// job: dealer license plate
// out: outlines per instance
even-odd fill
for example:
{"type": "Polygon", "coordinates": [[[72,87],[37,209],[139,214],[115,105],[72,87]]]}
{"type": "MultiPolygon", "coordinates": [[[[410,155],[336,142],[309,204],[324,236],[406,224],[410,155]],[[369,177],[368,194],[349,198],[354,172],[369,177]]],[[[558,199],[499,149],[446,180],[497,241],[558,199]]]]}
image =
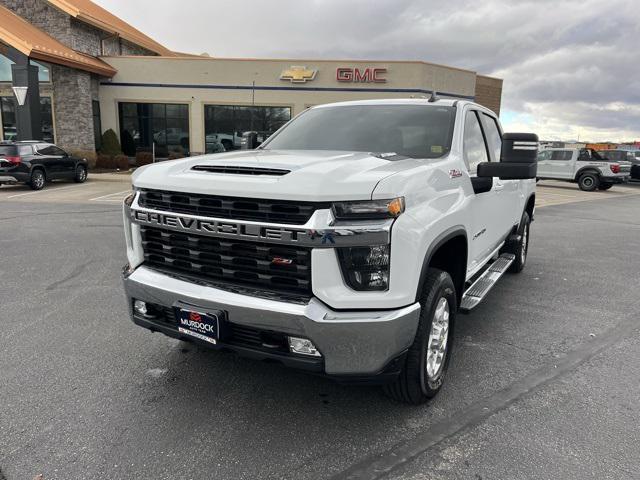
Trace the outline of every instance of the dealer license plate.
{"type": "Polygon", "coordinates": [[[221,311],[216,311],[204,313],[197,311],[180,309],[178,321],[178,329],[180,333],[191,336],[210,343],[216,344],[219,337],[219,328],[220,320],[225,313],[221,311]]]}

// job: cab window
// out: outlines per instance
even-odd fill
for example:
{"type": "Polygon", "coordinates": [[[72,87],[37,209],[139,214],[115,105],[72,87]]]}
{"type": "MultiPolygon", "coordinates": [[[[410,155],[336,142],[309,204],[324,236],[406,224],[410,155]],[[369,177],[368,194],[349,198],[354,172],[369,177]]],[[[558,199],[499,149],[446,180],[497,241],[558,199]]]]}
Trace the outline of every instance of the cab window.
{"type": "Polygon", "coordinates": [[[496,119],[482,112],[481,116],[484,129],[486,135],[489,148],[493,156],[492,161],[500,161],[501,156],[502,140],[501,134],[497,124],[496,119]]]}
{"type": "Polygon", "coordinates": [[[557,150],[552,152],[551,159],[552,160],[560,161],[571,160],[572,156],[572,151],[568,150],[557,150]]]}
{"type": "Polygon", "coordinates": [[[463,145],[463,151],[464,159],[469,171],[472,176],[477,174],[477,167],[479,163],[485,162],[489,161],[486,145],[478,117],[476,111],[468,111],[465,118],[465,123],[463,145]]]}

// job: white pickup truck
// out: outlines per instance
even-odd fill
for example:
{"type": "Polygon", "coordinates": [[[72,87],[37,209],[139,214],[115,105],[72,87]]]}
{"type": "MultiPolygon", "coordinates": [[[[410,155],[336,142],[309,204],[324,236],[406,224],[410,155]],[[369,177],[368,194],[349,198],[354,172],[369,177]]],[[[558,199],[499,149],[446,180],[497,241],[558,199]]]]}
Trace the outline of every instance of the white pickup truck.
{"type": "Polygon", "coordinates": [[[577,183],[580,189],[584,191],[608,190],[615,184],[625,183],[629,180],[631,169],[631,162],[615,162],[601,156],[597,151],[589,149],[552,148],[538,152],[538,178],[562,180],[577,183]]]}
{"type": "Polygon", "coordinates": [[[473,310],[505,271],[521,272],[526,261],[535,201],[537,137],[531,134],[503,134],[495,113],[472,102],[434,99],[351,102],[314,107],[297,116],[257,149],[166,162],[137,169],[133,177],[134,193],[124,201],[124,217],[128,264],[122,273],[131,316],[136,325],[176,338],[329,376],[340,381],[384,383],[386,392],[402,402],[421,403],[434,396],[441,387],[449,364],[456,312],[473,310]]]}

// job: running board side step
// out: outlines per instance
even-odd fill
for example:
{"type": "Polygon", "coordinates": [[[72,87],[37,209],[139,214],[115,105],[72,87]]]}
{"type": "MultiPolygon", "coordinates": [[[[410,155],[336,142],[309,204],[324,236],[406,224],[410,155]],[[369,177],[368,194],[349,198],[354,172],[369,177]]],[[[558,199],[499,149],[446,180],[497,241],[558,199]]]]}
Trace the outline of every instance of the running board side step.
{"type": "Polygon", "coordinates": [[[509,268],[515,260],[515,255],[511,254],[502,254],[497,260],[493,262],[471,286],[465,292],[460,307],[460,311],[464,313],[468,312],[478,306],[497,282],[509,268]]]}

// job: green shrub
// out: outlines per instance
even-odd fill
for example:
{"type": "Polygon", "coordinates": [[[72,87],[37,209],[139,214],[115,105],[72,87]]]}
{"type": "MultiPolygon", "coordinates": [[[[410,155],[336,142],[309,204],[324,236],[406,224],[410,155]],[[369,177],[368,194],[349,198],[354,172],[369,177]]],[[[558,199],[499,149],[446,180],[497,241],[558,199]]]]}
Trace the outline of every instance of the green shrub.
{"type": "Polygon", "coordinates": [[[129,158],[125,155],[119,155],[114,157],[114,162],[116,166],[119,170],[126,171],[128,171],[130,167],[129,164],[129,158]]]}
{"type": "Polygon", "coordinates": [[[102,144],[101,153],[107,155],[115,156],[118,155],[122,155],[120,143],[116,134],[111,128],[103,133],[102,138],[102,144]]]}
{"type": "Polygon", "coordinates": [[[142,166],[147,165],[153,163],[153,154],[150,152],[139,151],[141,152],[137,152],[136,157],[136,162],[137,166],[142,166]]]}

